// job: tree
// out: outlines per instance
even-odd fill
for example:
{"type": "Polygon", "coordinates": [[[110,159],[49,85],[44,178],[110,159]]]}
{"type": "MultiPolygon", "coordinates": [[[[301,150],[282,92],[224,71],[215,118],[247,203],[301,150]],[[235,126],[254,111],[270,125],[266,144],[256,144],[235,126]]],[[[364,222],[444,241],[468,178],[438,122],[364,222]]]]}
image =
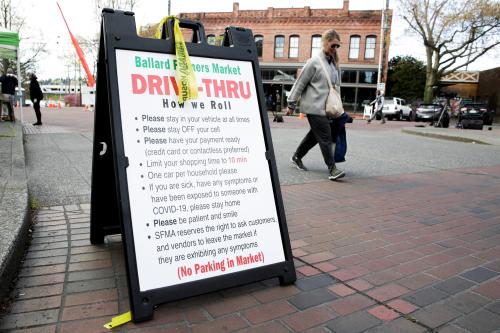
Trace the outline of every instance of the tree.
{"type": "Polygon", "coordinates": [[[94,0],[94,18],[96,23],[97,31],[95,31],[92,37],[77,36],[80,46],[85,54],[90,54],[91,63],[88,65],[93,68],[94,76],[95,76],[96,65],[97,63],[100,33],[101,18],[102,10],[105,8],[110,8],[117,9],[125,11],[133,11],[136,6],[141,0],[94,0]]]}
{"type": "MultiPolygon", "coordinates": [[[[141,0],[94,0],[94,17],[97,29],[89,36],[77,35],[76,38],[82,50],[87,57],[89,67],[95,77],[95,73],[98,55],[100,27],[101,21],[101,13],[104,8],[111,8],[126,11],[133,11],[137,4],[141,0]]],[[[67,64],[72,62],[66,59],[67,64]]]]}
{"type": "Polygon", "coordinates": [[[101,13],[103,8],[110,8],[133,12],[134,8],[137,4],[139,0],[95,0],[95,12],[97,21],[100,25],[101,15],[101,13]]]}
{"type": "MultiPolygon", "coordinates": [[[[22,45],[31,44],[29,48],[25,47],[21,48],[20,59],[21,74],[23,77],[27,77],[27,73],[35,70],[38,56],[46,52],[46,44],[35,40],[38,40],[32,36],[23,34],[24,19],[19,12],[17,5],[19,2],[15,1],[13,5],[11,0],[0,0],[0,26],[8,30],[18,32],[20,36],[22,45]]],[[[15,60],[1,59],[0,64],[0,72],[5,73],[9,71],[15,73],[17,69],[15,60]]]]}
{"type": "Polygon", "coordinates": [[[410,56],[406,56],[402,57],[398,56],[390,59],[388,69],[387,92],[387,96],[397,96],[409,100],[422,99],[426,80],[426,68],[422,61],[420,61],[410,56]]]}
{"type": "Polygon", "coordinates": [[[432,102],[433,90],[442,76],[462,68],[475,61],[483,55],[500,44],[500,3],[496,0],[400,0],[402,6],[401,10],[405,14],[403,18],[408,23],[410,30],[418,34],[421,38],[425,47],[427,64],[426,69],[426,78],[424,98],[425,102],[432,102]]]}

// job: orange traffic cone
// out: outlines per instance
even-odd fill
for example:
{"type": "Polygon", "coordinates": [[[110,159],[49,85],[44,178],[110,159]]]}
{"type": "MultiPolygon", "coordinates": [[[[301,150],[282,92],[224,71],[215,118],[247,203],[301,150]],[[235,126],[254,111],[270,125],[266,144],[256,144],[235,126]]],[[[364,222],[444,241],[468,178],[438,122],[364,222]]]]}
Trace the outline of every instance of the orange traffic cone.
{"type": "Polygon", "coordinates": [[[304,119],[304,114],[303,113],[299,113],[299,117],[297,118],[301,119],[304,119]]]}

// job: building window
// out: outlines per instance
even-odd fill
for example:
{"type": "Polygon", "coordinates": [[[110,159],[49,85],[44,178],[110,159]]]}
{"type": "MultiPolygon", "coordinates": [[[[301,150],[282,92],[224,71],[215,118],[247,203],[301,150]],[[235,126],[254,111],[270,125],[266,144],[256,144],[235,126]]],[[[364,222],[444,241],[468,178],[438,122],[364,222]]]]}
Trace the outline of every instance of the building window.
{"type": "Polygon", "coordinates": [[[356,81],[357,71],[353,70],[342,70],[342,83],[356,83],[356,81]]]}
{"type": "Polygon", "coordinates": [[[319,54],[322,48],[321,35],[314,35],[312,36],[311,45],[311,57],[316,55],[319,54]]]}
{"type": "Polygon", "coordinates": [[[359,73],[359,83],[370,84],[376,84],[377,82],[377,71],[361,70],[359,73]]]}
{"type": "Polygon", "coordinates": [[[350,39],[349,58],[350,59],[358,59],[359,55],[360,41],[360,36],[351,36],[350,39]]]}
{"type": "Polygon", "coordinates": [[[283,36],[276,36],[275,39],[275,50],[274,54],[275,58],[280,58],[284,57],[284,49],[285,37],[283,36]]]}
{"type": "Polygon", "coordinates": [[[262,80],[270,81],[268,80],[277,81],[282,81],[284,82],[289,81],[293,82],[296,78],[296,74],[297,72],[296,70],[276,69],[261,69],[261,76],[262,80]]]}
{"type": "Polygon", "coordinates": [[[367,36],[366,38],[365,55],[365,59],[374,59],[375,57],[376,37],[377,36],[367,36]]]}
{"type": "Polygon", "coordinates": [[[343,87],[341,91],[341,98],[343,103],[344,109],[349,110],[354,110],[355,102],[355,100],[356,88],[352,87],[343,87]]]}
{"type": "Polygon", "coordinates": [[[214,34],[209,34],[211,35],[207,35],[207,43],[210,45],[216,45],[216,38],[214,34]]]}
{"type": "Polygon", "coordinates": [[[299,52],[299,36],[291,36],[289,40],[289,58],[298,58],[299,52]]]}
{"type": "Polygon", "coordinates": [[[262,57],[263,49],[263,36],[261,35],[255,35],[254,40],[256,45],[258,57],[262,57]]]}

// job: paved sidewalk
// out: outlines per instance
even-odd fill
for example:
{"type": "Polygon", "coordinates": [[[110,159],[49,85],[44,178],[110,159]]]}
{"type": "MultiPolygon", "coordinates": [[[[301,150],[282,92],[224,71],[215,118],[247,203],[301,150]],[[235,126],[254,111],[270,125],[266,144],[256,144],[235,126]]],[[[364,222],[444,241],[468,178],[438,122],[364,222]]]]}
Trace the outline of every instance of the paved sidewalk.
{"type": "MultiPolygon", "coordinates": [[[[154,320],[135,325],[131,323],[113,331],[122,332],[347,332],[498,332],[500,324],[500,166],[354,179],[333,183],[328,181],[282,186],[286,213],[299,280],[293,286],[280,287],[276,278],[160,306],[155,312],[154,320]]],[[[108,237],[105,246],[92,246],[89,242],[89,204],[46,207],[38,212],[31,246],[24,262],[14,294],[16,298],[1,321],[0,330],[16,332],[100,332],[111,317],[129,309],[120,236],[108,237]]]]}
{"type": "Polygon", "coordinates": [[[15,275],[20,260],[24,252],[24,247],[25,241],[28,236],[29,219],[28,194],[27,178],[25,169],[25,165],[22,130],[19,123],[4,122],[0,122],[0,299],[7,293],[12,279],[15,275]]]}
{"type": "Polygon", "coordinates": [[[430,126],[420,127],[405,127],[402,131],[406,133],[441,139],[465,142],[500,146],[500,127],[496,124],[493,126],[484,126],[483,130],[479,130],[450,128],[435,128],[430,126]]]}

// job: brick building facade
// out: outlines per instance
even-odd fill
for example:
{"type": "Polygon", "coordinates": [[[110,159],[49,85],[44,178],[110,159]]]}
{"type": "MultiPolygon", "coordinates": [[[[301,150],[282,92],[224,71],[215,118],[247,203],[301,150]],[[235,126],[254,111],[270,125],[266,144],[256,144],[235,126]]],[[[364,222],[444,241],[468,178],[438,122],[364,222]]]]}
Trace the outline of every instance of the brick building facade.
{"type": "MultiPolygon", "coordinates": [[[[214,43],[227,26],[241,26],[252,30],[258,48],[262,78],[266,95],[280,95],[281,104],[285,106],[287,94],[290,90],[299,71],[310,57],[321,49],[320,37],[324,31],[333,28],[340,34],[342,46],[339,50],[340,62],[342,73],[342,98],[347,109],[360,109],[361,101],[375,98],[378,70],[382,10],[349,11],[349,0],[343,0],[343,8],[333,9],[289,8],[269,8],[261,10],[239,10],[239,3],[233,3],[233,12],[195,13],[180,13],[179,17],[199,21],[203,23],[209,43],[214,43]]],[[[387,74],[387,67],[389,48],[390,27],[392,19],[392,10],[387,10],[388,22],[385,51],[383,57],[383,79],[387,74]]]]}

